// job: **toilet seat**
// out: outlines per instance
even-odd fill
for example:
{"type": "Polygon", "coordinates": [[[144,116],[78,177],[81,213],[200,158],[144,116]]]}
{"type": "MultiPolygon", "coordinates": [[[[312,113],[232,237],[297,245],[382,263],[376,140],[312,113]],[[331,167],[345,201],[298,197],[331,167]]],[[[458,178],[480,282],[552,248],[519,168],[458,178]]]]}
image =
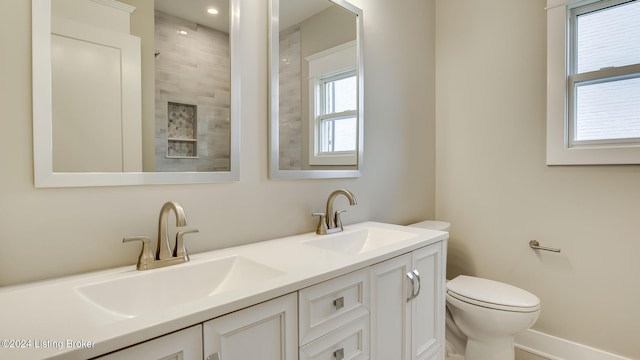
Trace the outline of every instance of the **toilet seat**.
{"type": "Polygon", "coordinates": [[[497,310],[517,312],[534,312],[540,310],[540,300],[534,295],[527,291],[514,286],[486,279],[461,275],[446,283],[447,289],[447,295],[470,304],[483,307],[497,310]]]}

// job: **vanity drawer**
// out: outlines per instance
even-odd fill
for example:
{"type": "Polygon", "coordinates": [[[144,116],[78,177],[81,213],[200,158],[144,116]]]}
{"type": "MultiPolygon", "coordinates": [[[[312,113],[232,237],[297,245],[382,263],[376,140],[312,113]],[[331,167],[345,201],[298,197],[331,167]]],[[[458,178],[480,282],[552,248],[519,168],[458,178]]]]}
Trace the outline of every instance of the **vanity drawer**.
{"type": "Polygon", "coordinates": [[[369,360],[369,316],[365,315],[338,329],[300,348],[299,360],[369,360]]]}
{"type": "Polygon", "coordinates": [[[367,268],[300,290],[299,294],[299,345],[304,345],[362,316],[369,317],[369,278],[367,268]]]}

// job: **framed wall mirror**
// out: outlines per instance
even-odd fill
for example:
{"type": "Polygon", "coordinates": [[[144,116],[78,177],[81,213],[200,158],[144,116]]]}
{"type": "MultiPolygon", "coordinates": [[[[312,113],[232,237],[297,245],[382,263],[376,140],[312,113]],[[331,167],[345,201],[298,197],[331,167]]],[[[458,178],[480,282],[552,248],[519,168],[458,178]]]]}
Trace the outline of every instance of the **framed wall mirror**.
{"type": "Polygon", "coordinates": [[[360,176],[363,156],[363,17],[362,10],[343,0],[270,0],[269,63],[269,114],[269,170],[271,179],[290,179],[347,178],[360,176]]]}
{"type": "Polygon", "coordinates": [[[240,70],[233,62],[237,58],[240,9],[240,0],[180,0],[32,0],[33,108],[34,178],[36,187],[63,187],[206,183],[239,180],[240,70]]]}

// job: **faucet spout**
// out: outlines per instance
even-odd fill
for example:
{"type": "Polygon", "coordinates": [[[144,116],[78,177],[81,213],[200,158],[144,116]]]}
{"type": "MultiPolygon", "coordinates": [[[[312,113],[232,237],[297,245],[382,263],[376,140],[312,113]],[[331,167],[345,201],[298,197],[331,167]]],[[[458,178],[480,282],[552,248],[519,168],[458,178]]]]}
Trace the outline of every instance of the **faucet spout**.
{"type": "Polygon", "coordinates": [[[356,205],[357,203],[355,196],[349,191],[345,189],[340,189],[331,193],[327,201],[326,210],[326,217],[327,229],[333,229],[338,226],[339,212],[334,213],[333,208],[333,203],[336,197],[340,195],[344,195],[348,199],[351,206],[356,205]]]}
{"type": "Polygon", "coordinates": [[[175,202],[170,201],[165,203],[161,209],[159,219],[158,241],[156,255],[156,260],[164,260],[173,257],[173,255],[170,246],[168,235],[168,219],[169,213],[173,210],[176,217],[176,227],[182,227],[187,225],[186,216],[182,207],[182,206],[175,202]]]}

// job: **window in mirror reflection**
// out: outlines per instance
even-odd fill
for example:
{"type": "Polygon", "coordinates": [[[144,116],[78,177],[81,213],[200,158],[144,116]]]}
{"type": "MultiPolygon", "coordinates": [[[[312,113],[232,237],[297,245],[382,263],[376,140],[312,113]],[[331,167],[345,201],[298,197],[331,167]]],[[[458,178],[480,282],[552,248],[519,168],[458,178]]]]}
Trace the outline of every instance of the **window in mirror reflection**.
{"type": "Polygon", "coordinates": [[[355,70],[345,72],[320,79],[318,90],[320,95],[318,99],[319,103],[315,107],[322,110],[316,116],[316,135],[319,140],[319,156],[335,154],[351,154],[355,156],[357,127],[356,77],[355,70]]]}
{"type": "Polygon", "coordinates": [[[358,130],[359,126],[358,99],[359,70],[358,61],[357,16],[342,6],[327,0],[279,0],[278,55],[278,166],[278,170],[344,170],[357,169],[358,130]]]}

